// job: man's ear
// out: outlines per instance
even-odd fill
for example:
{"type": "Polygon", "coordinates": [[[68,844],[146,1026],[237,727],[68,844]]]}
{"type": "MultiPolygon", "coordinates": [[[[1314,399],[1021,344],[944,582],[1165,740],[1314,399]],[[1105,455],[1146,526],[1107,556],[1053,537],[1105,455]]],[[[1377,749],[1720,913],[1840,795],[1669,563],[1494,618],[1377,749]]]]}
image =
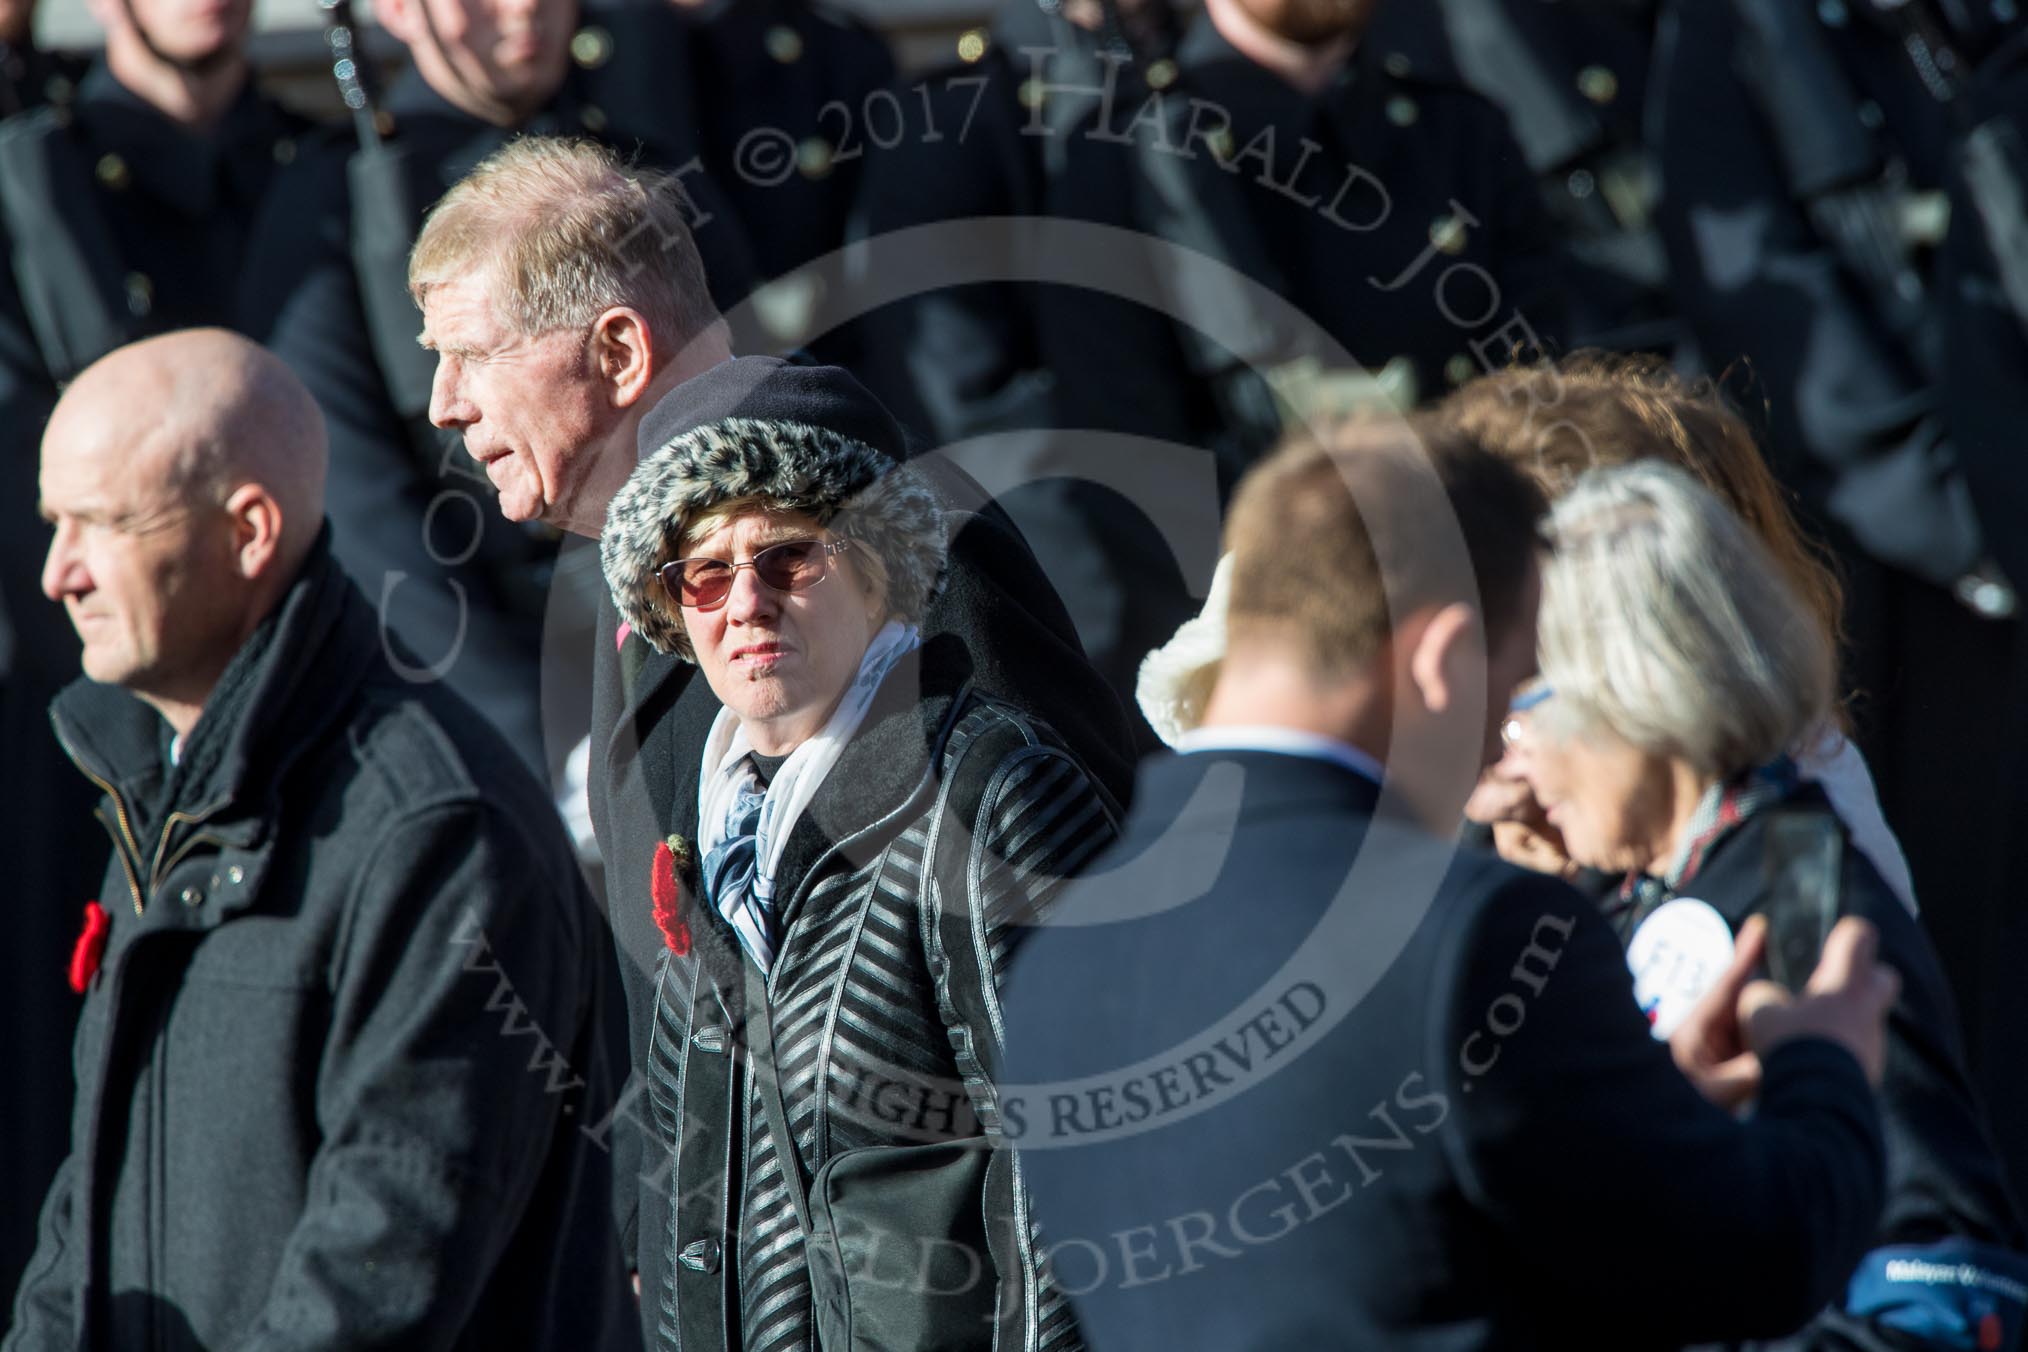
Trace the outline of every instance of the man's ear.
{"type": "Polygon", "coordinates": [[[1453,712],[1463,703],[1484,700],[1487,656],[1479,613],[1475,607],[1456,601],[1434,610],[1411,637],[1406,673],[1418,692],[1422,704],[1433,713],[1453,712]]]}
{"type": "Polygon", "coordinates": [[[250,580],[260,578],[275,566],[280,553],[281,536],[284,523],[281,506],[267,489],[255,482],[238,487],[226,500],[225,509],[233,525],[235,558],[242,576],[250,580]]]}
{"type": "Polygon", "coordinates": [[[607,397],[615,408],[624,409],[630,407],[645,395],[655,375],[657,356],[645,317],[630,307],[615,307],[599,315],[592,328],[590,357],[593,372],[607,392],[607,397]]]}

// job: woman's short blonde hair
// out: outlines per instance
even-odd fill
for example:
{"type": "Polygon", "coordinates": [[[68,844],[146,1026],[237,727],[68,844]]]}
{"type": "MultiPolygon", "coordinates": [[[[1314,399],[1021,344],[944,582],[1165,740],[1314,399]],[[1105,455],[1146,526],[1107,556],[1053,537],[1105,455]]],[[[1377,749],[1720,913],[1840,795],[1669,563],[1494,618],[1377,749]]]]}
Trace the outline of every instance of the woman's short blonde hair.
{"type": "Polygon", "coordinates": [[[1649,461],[1588,471],[1556,503],[1547,522],[1554,553],[1544,571],[1539,637],[1541,673],[1556,697],[1541,709],[1551,736],[1605,730],[1644,751],[1685,761],[1702,773],[1723,778],[1800,747],[1826,728],[1833,706],[1835,655],[1821,625],[1752,531],[1716,497],[1680,469],[1649,461]]]}

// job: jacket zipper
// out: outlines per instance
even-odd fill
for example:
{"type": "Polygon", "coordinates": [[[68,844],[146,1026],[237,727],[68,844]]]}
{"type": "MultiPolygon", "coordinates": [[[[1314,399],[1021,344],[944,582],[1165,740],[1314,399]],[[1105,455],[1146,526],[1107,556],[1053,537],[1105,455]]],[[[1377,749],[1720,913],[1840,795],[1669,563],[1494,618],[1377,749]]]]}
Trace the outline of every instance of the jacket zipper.
{"type": "Polygon", "coordinates": [[[115,857],[119,860],[130,889],[135,915],[142,915],[144,910],[143,895],[136,872],[117,834],[102,812],[97,814],[101,823],[108,826],[109,834],[113,839],[115,857]]]}

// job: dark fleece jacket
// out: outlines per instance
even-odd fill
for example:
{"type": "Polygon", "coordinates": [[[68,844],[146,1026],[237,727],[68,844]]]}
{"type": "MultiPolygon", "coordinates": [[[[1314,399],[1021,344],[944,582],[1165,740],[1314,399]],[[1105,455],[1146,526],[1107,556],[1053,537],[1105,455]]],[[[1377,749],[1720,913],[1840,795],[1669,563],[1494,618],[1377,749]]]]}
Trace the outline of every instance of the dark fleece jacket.
{"type": "Polygon", "coordinates": [[[124,690],[81,681],[60,696],[52,715],[65,750],[105,795],[99,811],[116,845],[101,894],[112,928],[78,1020],[72,1146],[43,1211],[40,1243],[18,1296],[6,1352],[64,1348],[627,1347],[637,1335],[607,1214],[608,1161],[579,1127],[607,1111],[612,1081],[599,1034],[610,956],[547,796],[497,735],[448,691],[403,681],[382,651],[375,614],[320,541],[287,597],[192,729],[181,764],[165,775],[157,714],[124,690]]]}

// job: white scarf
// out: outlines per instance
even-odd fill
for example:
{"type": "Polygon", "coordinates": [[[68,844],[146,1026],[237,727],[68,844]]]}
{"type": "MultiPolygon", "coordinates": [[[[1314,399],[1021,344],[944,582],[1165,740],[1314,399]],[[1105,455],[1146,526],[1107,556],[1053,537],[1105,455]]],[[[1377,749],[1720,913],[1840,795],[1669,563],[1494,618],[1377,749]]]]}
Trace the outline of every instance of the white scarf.
{"type": "MultiPolygon", "coordinates": [[[[891,620],[871,639],[854,679],[824,727],[792,751],[768,785],[760,813],[756,841],[756,864],[750,897],[744,889],[715,899],[720,914],[732,925],[749,955],[764,972],[771,967],[775,952],[754,903],[772,905],[777,870],[794,827],[858,729],[892,665],[922,642],[917,627],[891,620]]],[[[722,707],[716,716],[701,759],[699,783],[699,859],[705,858],[725,840],[728,818],[742,788],[751,784],[757,775],[747,758],[754,745],[732,711],[722,707]]]]}

